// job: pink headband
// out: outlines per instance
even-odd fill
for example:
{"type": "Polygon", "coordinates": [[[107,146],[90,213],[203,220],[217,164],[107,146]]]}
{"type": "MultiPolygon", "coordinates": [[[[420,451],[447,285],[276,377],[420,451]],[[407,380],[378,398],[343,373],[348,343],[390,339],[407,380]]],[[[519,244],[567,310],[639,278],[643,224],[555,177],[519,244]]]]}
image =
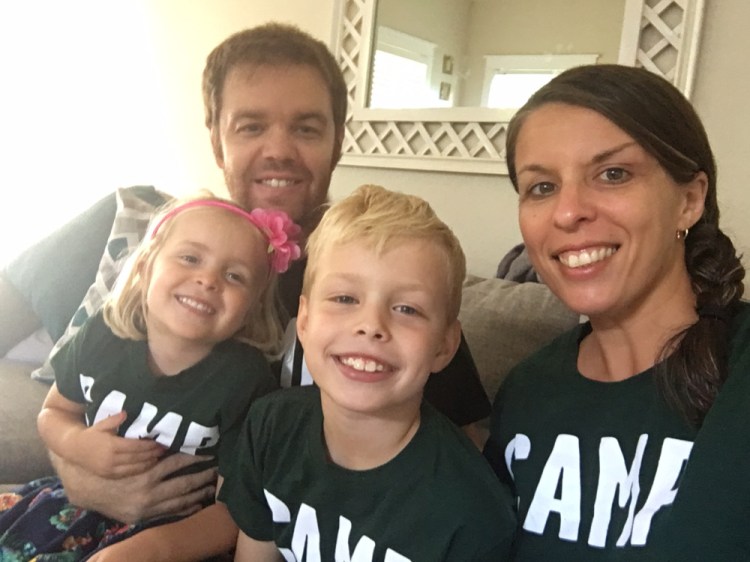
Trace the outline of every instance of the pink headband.
{"type": "Polygon", "coordinates": [[[163,216],[154,227],[151,236],[154,237],[165,222],[179,213],[190,208],[203,207],[215,207],[227,210],[245,219],[259,229],[268,241],[268,252],[272,270],[278,273],[284,273],[288,268],[290,262],[300,257],[301,251],[296,239],[302,229],[292,221],[285,212],[277,210],[255,209],[251,212],[247,212],[236,206],[222,201],[214,200],[198,199],[178,206],[172,209],[163,216]]]}

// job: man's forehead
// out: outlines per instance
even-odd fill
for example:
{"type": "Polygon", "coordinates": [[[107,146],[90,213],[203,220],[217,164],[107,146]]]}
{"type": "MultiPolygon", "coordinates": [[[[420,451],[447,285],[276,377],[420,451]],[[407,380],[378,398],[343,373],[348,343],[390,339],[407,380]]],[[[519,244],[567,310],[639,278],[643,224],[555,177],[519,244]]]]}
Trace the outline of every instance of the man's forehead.
{"type": "Polygon", "coordinates": [[[223,105],[231,114],[246,113],[260,113],[282,109],[296,118],[315,117],[332,120],[332,99],[330,91],[319,70],[308,64],[280,64],[276,65],[264,64],[237,64],[227,73],[223,90],[223,105]]]}

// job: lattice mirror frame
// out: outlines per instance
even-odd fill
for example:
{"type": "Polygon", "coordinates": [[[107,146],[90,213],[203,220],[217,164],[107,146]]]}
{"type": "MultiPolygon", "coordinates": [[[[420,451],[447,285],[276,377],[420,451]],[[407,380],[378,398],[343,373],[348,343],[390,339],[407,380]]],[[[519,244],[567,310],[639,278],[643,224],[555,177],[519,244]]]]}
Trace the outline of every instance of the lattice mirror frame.
{"type": "MultiPolygon", "coordinates": [[[[371,109],[366,107],[367,78],[377,0],[337,0],[336,18],[334,22],[334,47],[348,87],[349,107],[341,164],[345,165],[489,174],[507,174],[504,150],[506,125],[512,116],[513,111],[483,108],[407,109],[371,109]]],[[[689,96],[691,91],[705,0],[626,0],[619,57],[620,64],[642,66],[667,78],[689,96]]]]}

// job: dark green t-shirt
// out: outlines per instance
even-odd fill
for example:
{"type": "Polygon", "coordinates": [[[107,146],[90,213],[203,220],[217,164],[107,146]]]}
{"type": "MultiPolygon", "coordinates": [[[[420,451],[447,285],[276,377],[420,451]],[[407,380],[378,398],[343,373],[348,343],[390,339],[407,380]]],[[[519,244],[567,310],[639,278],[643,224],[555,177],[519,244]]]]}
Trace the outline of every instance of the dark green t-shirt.
{"type": "Polygon", "coordinates": [[[319,391],[315,386],[279,391],[254,403],[238,443],[236,460],[220,492],[220,499],[226,503],[240,529],[252,538],[263,541],[273,540],[289,559],[301,561],[356,560],[379,562],[501,561],[507,558],[516,523],[509,491],[500,485],[487,464],[475,448],[455,426],[425,402],[420,426],[412,440],[394,459],[376,469],[361,471],[348,470],[328,461],[322,431],[322,416],[319,391]]]}
{"type": "Polygon", "coordinates": [[[218,456],[222,476],[232,454],[240,428],[252,401],[278,387],[260,350],[231,339],[216,345],[211,354],[195,365],[174,376],[154,376],[147,365],[147,342],[121,339],[110,332],[100,312],[87,321],[80,331],[52,359],[58,389],[63,396],[75,402],[85,404],[88,425],[122,410],[127,411],[127,420],[120,426],[119,435],[134,438],[152,438],[172,450],[195,454],[218,456]]]}
{"type": "MultiPolygon", "coordinates": [[[[665,560],[684,560],[672,549],[684,534],[706,547],[702,560],[715,559],[717,545],[728,539],[719,529],[732,501],[742,501],[743,527],[750,523],[750,437],[735,445],[736,434],[726,430],[750,427],[750,358],[747,350],[750,310],[743,304],[733,324],[733,346],[729,379],[698,432],[660,398],[651,369],[618,383],[595,382],[582,376],[576,368],[579,343],[591,328],[585,324],[560,337],[515,368],[500,389],[493,408],[491,436],[484,452],[502,480],[512,485],[518,502],[519,532],[515,547],[519,560],[609,560],[655,558],[665,560]],[[738,487],[715,495],[711,490],[721,473],[731,474],[738,487]],[[716,515],[712,524],[701,528],[700,521],[709,508],[716,515]],[[745,491],[742,497],[734,496],[739,489],[745,491]]],[[[750,545],[750,534],[743,530],[740,541],[750,545]]]]}

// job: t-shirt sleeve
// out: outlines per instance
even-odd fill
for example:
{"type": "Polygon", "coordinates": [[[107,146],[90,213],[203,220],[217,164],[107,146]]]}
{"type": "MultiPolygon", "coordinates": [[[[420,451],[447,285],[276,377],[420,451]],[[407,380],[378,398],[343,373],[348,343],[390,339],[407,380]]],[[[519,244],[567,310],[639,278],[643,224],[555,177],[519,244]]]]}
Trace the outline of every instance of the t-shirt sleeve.
{"type": "Polygon", "coordinates": [[[100,312],[86,321],[82,327],[51,359],[55,374],[55,382],[58,390],[65,398],[78,403],[85,403],[86,399],[80,378],[80,373],[88,371],[83,363],[88,354],[103,344],[101,337],[107,329],[100,312]]]}
{"type": "Polygon", "coordinates": [[[48,236],[23,252],[8,264],[3,271],[3,276],[22,294],[53,340],[59,339],[95,278],[99,263],[110,233],[116,212],[116,200],[113,192],[48,236]]]}
{"type": "Polygon", "coordinates": [[[460,346],[454,357],[445,369],[430,376],[425,387],[425,397],[427,401],[457,425],[462,426],[484,419],[490,414],[491,407],[472,356],[468,345],[462,333],[460,346]]]}
{"type": "Polygon", "coordinates": [[[220,491],[218,499],[227,505],[228,510],[240,530],[248,536],[260,541],[273,541],[273,516],[263,489],[263,466],[264,450],[268,445],[266,436],[270,435],[270,429],[265,427],[270,413],[268,411],[269,397],[253,404],[239,434],[234,454],[220,491]]]}

